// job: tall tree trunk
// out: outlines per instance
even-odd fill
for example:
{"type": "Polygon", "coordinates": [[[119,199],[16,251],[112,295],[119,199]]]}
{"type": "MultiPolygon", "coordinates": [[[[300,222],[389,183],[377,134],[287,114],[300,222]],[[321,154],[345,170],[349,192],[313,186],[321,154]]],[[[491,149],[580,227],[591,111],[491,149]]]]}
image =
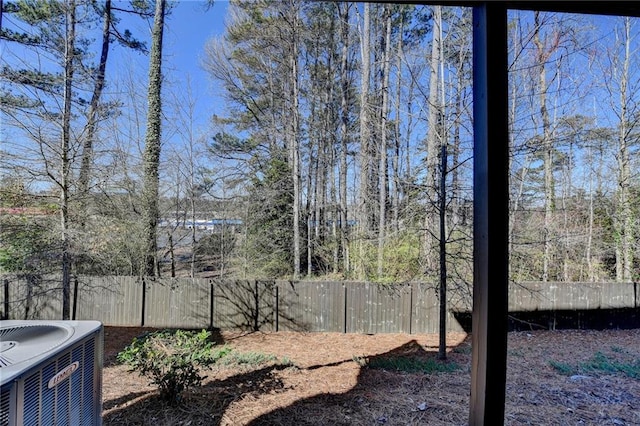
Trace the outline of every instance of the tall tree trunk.
{"type": "Polygon", "coordinates": [[[347,183],[347,158],[349,131],[349,91],[350,87],[348,73],[349,30],[349,12],[351,5],[350,3],[338,5],[340,13],[341,38],[342,46],[340,57],[340,74],[341,92],[340,96],[341,110],[340,135],[341,135],[339,177],[340,207],[340,243],[344,274],[348,275],[350,271],[349,263],[348,240],[347,234],[348,228],[347,183]]]}
{"type": "Polygon", "coordinates": [[[436,197],[436,177],[438,169],[438,153],[440,133],[439,128],[440,124],[438,119],[441,107],[438,97],[439,67],[441,60],[440,40],[441,32],[438,27],[441,23],[442,7],[437,5],[433,7],[432,46],[431,50],[428,104],[427,158],[426,194],[427,198],[425,217],[424,250],[424,258],[428,274],[435,270],[435,261],[431,250],[434,245],[434,235],[436,235],[436,217],[434,208],[436,197]]]}
{"type": "Polygon", "coordinates": [[[564,239],[562,243],[563,257],[563,281],[566,282],[570,281],[570,267],[569,244],[571,233],[569,225],[569,205],[568,200],[571,196],[572,185],[571,182],[572,164],[571,159],[573,154],[572,151],[572,145],[570,142],[569,154],[565,162],[563,182],[563,186],[562,199],[561,198],[563,217],[564,239]]]}
{"type": "Polygon", "coordinates": [[[300,219],[301,189],[300,160],[299,133],[299,101],[298,78],[298,7],[295,0],[293,0],[291,6],[294,14],[292,24],[292,43],[290,55],[290,94],[292,103],[291,106],[291,128],[290,141],[291,165],[293,184],[293,223],[294,267],[293,280],[299,279],[301,271],[301,250],[300,219]]]}
{"type": "Polygon", "coordinates": [[[381,80],[382,98],[382,102],[380,116],[380,139],[379,180],[380,192],[379,197],[378,250],[377,257],[377,272],[379,278],[383,276],[386,219],[387,189],[387,125],[389,110],[389,84],[391,45],[391,32],[392,28],[391,11],[389,6],[385,4],[384,13],[386,23],[385,38],[385,43],[383,57],[383,67],[381,80]]]}
{"type": "Polygon", "coordinates": [[[111,0],[105,0],[103,15],[102,42],[100,60],[96,72],[93,93],[90,103],[87,121],[84,131],[84,139],[78,183],[78,191],[81,203],[81,220],[80,225],[84,227],[87,214],[87,199],[89,195],[89,191],[90,171],[93,159],[93,147],[99,114],[101,97],[104,86],[106,66],[109,52],[110,42],[111,12],[111,0]]]}
{"type": "MultiPolygon", "coordinates": [[[[306,215],[306,237],[307,259],[307,271],[306,273],[309,278],[312,274],[312,260],[314,239],[316,238],[319,231],[317,228],[318,224],[317,220],[318,212],[317,208],[318,204],[318,160],[319,158],[318,151],[320,143],[319,138],[320,131],[317,116],[318,105],[317,87],[313,86],[312,90],[314,94],[310,97],[309,106],[309,121],[308,126],[309,130],[308,148],[310,152],[308,167],[308,177],[306,181],[306,193],[308,194],[305,207],[306,215]]],[[[312,75],[317,75],[319,63],[317,55],[313,64],[312,75]]]]}
{"type": "MultiPolygon", "coordinates": [[[[193,177],[193,171],[191,171],[190,176],[190,183],[191,187],[189,192],[191,217],[192,224],[190,236],[191,242],[191,252],[192,254],[190,262],[190,277],[195,279],[196,265],[196,256],[197,238],[196,225],[195,227],[196,219],[196,202],[195,197],[193,191],[194,186],[193,177]]],[[[224,223],[223,225],[223,233],[224,231],[224,223]]]]}
{"type": "Polygon", "coordinates": [[[539,92],[540,114],[542,121],[542,141],[543,155],[545,210],[543,230],[544,248],[542,281],[547,282],[549,278],[549,271],[552,253],[553,249],[552,244],[552,232],[553,216],[555,209],[555,201],[553,171],[553,144],[551,132],[551,126],[546,103],[547,90],[546,72],[546,68],[545,64],[550,55],[545,49],[544,44],[540,38],[540,21],[539,12],[535,12],[534,18],[535,24],[534,37],[533,41],[536,46],[537,52],[537,60],[539,68],[539,75],[538,86],[539,92]]]}
{"type": "Polygon", "coordinates": [[[440,132],[440,163],[439,174],[440,178],[438,195],[439,207],[438,205],[439,227],[439,279],[439,349],[438,358],[442,360],[446,360],[446,329],[447,301],[447,266],[446,262],[447,254],[446,221],[446,188],[447,166],[447,139],[445,123],[446,122],[445,111],[445,92],[443,46],[443,34],[442,15],[440,11],[436,17],[437,28],[438,32],[440,59],[440,77],[441,95],[439,128],[440,132]]]}
{"type": "MultiPolygon", "coordinates": [[[[524,184],[528,169],[529,160],[527,155],[524,162],[525,165],[521,168],[519,180],[514,178],[514,174],[510,174],[510,186],[515,187],[515,180],[519,182],[517,191],[510,196],[510,208],[508,238],[508,245],[509,261],[508,263],[509,277],[514,280],[514,274],[512,274],[514,238],[516,226],[516,217],[524,190],[524,184]]],[[[510,97],[511,101],[509,116],[509,129],[510,163],[509,167],[511,171],[514,167],[513,163],[515,146],[515,128],[518,106],[518,97],[519,89],[516,79],[515,81],[516,73],[512,73],[514,80],[510,85],[511,89],[510,97]]],[[[510,35],[514,43],[513,52],[519,52],[522,48],[519,42],[520,38],[518,31],[521,26],[520,20],[522,15],[518,14],[516,17],[517,21],[513,28],[514,33],[510,35]]]]}
{"type": "Polygon", "coordinates": [[[455,102],[455,119],[452,125],[452,164],[451,191],[454,197],[453,203],[452,220],[452,226],[456,227],[460,221],[462,202],[460,179],[459,160],[461,148],[461,137],[460,133],[462,125],[462,121],[465,80],[465,66],[467,61],[467,57],[464,45],[461,45],[458,54],[458,63],[455,102]]]}
{"type": "Polygon", "coordinates": [[[632,275],[634,233],[633,214],[630,199],[631,174],[630,165],[629,138],[630,127],[628,122],[630,117],[628,112],[629,104],[628,97],[629,71],[631,54],[630,49],[631,40],[630,29],[630,18],[624,17],[624,55],[622,71],[620,78],[620,107],[619,122],[618,173],[618,202],[616,215],[618,240],[616,252],[616,281],[632,281],[632,275]]]}
{"type": "Polygon", "coordinates": [[[70,157],[71,141],[71,112],[73,88],[76,28],[76,4],[74,0],[70,0],[65,3],[66,35],[64,57],[64,85],[61,151],[62,157],[61,168],[60,209],[61,215],[62,251],[62,320],[69,320],[71,309],[71,265],[72,261],[69,232],[69,222],[70,174],[72,158],[70,157]]]}
{"type": "MultiPolygon", "coordinates": [[[[396,86],[394,135],[394,148],[392,161],[393,177],[392,212],[392,226],[394,231],[398,232],[400,228],[399,224],[400,208],[401,186],[400,156],[401,150],[401,105],[402,71],[402,61],[403,37],[398,37],[397,44],[396,61],[396,86]]],[[[404,15],[402,12],[398,30],[401,35],[404,30],[404,15]]],[[[409,110],[408,115],[412,114],[409,110]]]]}
{"type": "Polygon", "coordinates": [[[360,237],[359,246],[359,269],[357,272],[360,279],[365,278],[364,264],[365,238],[370,229],[370,214],[369,210],[370,198],[369,178],[370,170],[370,152],[369,106],[370,60],[371,51],[370,44],[370,4],[365,2],[363,6],[364,12],[363,23],[363,27],[361,35],[361,70],[360,115],[359,119],[360,129],[360,177],[359,208],[359,217],[358,224],[360,237]]]}
{"type": "MultiPolygon", "coordinates": [[[[588,227],[587,232],[586,252],[585,254],[587,265],[587,274],[589,282],[594,282],[594,268],[592,256],[593,233],[594,225],[594,205],[593,182],[593,173],[589,173],[588,183],[589,199],[588,227]]],[[[588,157],[591,163],[593,156],[592,152],[593,148],[589,145],[588,150],[588,157]]]]}
{"type": "MultiPolygon", "coordinates": [[[[585,258],[586,256],[588,282],[597,282],[600,278],[601,271],[598,267],[598,257],[594,253],[594,245],[598,240],[595,236],[597,232],[596,216],[597,202],[596,194],[602,194],[603,190],[602,186],[603,168],[604,145],[600,135],[595,131],[589,144],[587,154],[587,162],[590,166],[586,171],[588,174],[588,198],[589,207],[587,237],[585,258]]],[[[597,103],[594,98],[594,116],[597,109],[597,103]]]]}
{"type": "Polygon", "coordinates": [[[144,187],[143,192],[144,209],[143,213],[145,232],[144,272],[148,276],[156,276],[157,272],[157,225],[158,215],[159,169],[161,146],[161,130],[162,118],[161,95],[162,71],[162,49],[166,0],[156,0],[149,66],[148,99],[147,125],[143,158],[144,187]]]}

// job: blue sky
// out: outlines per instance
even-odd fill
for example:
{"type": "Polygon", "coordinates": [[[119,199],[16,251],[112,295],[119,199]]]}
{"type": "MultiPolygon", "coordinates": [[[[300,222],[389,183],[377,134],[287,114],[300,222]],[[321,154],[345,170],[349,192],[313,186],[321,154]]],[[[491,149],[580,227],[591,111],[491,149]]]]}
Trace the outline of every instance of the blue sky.
{"type": "MultiPolygon", "coordinates": [[[[190,77],[192,87],[197,96],[198,106],[198,123],[202,131],[208,120],[214,113],[219,112],[222,104],[218,96],[219,92],[200,65],[206,42],[213,37],[224,33],[224,23],[228,2],[216,0],[212,8],[206,9],[204,1],[177,1],[175,7],[166,21],[165,44],[164,53],[168,70],[170,74],[169,78],[177,85],[186,84],[186,76],[190,77]]],[[[183,91],[179,87],[178,91],[183,91]]]]}
{"type": "MultiPolygon", "coordinates": [[[[228,1],[216,0],[212,8],[207,9],[204,1],[191,0],[187,1],[174,1],[170,14],[165,22],[163,57],[163,66],[167,83],[163,90],[174,90],[178,93],[186,91],[187,77],[191,80],[192,88],[197,95],[199,124],[202,125],[218,108],[221,103],[217,97],[218,91],[200,65],[206,42],[213,37],[223,34],[228,1]]],[[[135,68],[145,83],[147,78],[148,56],[126,52],[119,48],[113,50],[119,52],[115,54],[114,62],[109,65],[118,70],[123,70],[130,66],[133,59],[136,63],[135,68]]],[[[150,24],[152,26],[152,19],[147,23],[137,18],[129,20],[123,19],[120,27],[130,29],[133,34],[147,41],[149,47],[150,24]]]]}
{"type": "Polygon", "coordinates": [[[207,79],[206,75],[198,65],[206,43],[210,38],[224,33],[224,22],[228,1],[216,1],[213,7],[208,10],[205,9],[205,2],[192,0],[193,1],[178,1],[166,22],[165,43],[165,49],[164,54],[168,64],[180,73],[189,73],[195,81],[201,81],[206,83],[207,79]]]}

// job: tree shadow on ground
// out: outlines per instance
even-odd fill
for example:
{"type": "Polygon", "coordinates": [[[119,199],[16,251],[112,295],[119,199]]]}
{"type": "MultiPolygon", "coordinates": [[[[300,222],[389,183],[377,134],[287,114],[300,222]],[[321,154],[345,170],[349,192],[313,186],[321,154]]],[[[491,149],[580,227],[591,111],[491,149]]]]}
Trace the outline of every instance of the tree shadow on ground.
{"type": "MultiPolygon", "coordinates": [[[[429,389],[437,387],[440,380],[445,380],[446,375],[457,370],[460,374],[462,366],[453,361],[451,356],[445,361],[438,360],[437,347],[428,348],[413,340],[388,352],[373,356],[354,360],[361,365],[355,386],[345,392],[325,393],[299,400],[288,406],[271,411],[247,423],[252,426],[275,425],[372,425],[451,424],[463,424],[467,422],[466,411],[462,412],[454,405],[438,401],[428,400],[429,389]],[[439,373],[432,370],[443,369],[439,373]]],[[[470,342],[466,340],[459,345],[450,349],[463,358],[470,355],[470,342]]],[[[468,381],[461,383],[462,403],[467,404],[469,390],[468,381]]],[[[309,367],[308,370],[325,366],[321,365],[309,367]]]]}
{"type": "MultiPolygon", "coordinates": [[[[213,380],[200,387],[185,392],[185,401],[179,407],[171,407],[161,398],[157,390],[131,393],[121,397],[103,401],[103,425],[169,425],[180,424],[203,425],[219,425],[229,404],[247,395],[277,392],[284,387],[283,381],[277,378],[276,372],[289,367],[289,365],[271,364],[259,369],[238,373],[222,380],[213,380]]],[[[110,344],[104,353],[104,367],[118,366],[117,353],[131,343],[133,339],[149,333],[165,329],[134,327],[109,327],[107,331],[110,344]]],[[[208,330],[211,332],[210,340],[217,345],[228,343],[218,328],[208,330]]],[[[128,374],[138,374],[132,371],[128,374]]]]}
{"type": "MultiPolygon", "coordinates": [[[[435,388],[449,373],[438,373],[430,374],[423,371],[404,371],[411,365],[439,364],[437,357],[437,347],[426,347],[414,339],[405,344],[383,354],[342,360],[300,368],[285,364],[271,364],[249,371],[230,370],[230,377],[208,381],[201,387],[189,391],[183,404],[178,407],[171,407],[161,400],[157,391],[133,394],[113,400],[104,401],[104,408],[109,411],[103,416],[103,425],[218,425],[222,424],[255,425],[333,425],[382,424],[391,425],[426,424],[431,419],[454,418],[459,425],[467,422],[466,411],[462,412],[456,405],[427,400],[429,389],[435,388]],[[297,400],[286,406],[255,417],[248,413],[241,419],[226,418],[229,406],[240,401],[255,401],[263,395],[277,395],[296,390],[282,377],[303,374],[326,367],[336,367],[354,361],[360,366],[356,384],[350,389],[324,393],[297,400]]],[[[448,366],[466,363],[465,357],[470,357],[470,345],[468,340],[455,347],[450,348],[448,366]]],[[[467,404],[469,390],[467,381],[461,380],[462,403],[467,404]]]]}
{"type": "Polygon", "coordinates": [[[276,371],[289,367],[285,365],[271,365],[263,368],[235,375],[222,380],[212,381],[198,388],[185,393],[186,398],[183,404],[177,407],[172,407],[160,398],[158,391],[131,394],[115,400],[108,400],[103,403],[104,408],[111,410],[102,417],[104,425],[175,425],[180,424],[203,425],[219,425],[227,408],[231,403],[249,395],[258,395],[264,393],[275,393],[284,390],[284,382],[277,377],[276,371]]]}

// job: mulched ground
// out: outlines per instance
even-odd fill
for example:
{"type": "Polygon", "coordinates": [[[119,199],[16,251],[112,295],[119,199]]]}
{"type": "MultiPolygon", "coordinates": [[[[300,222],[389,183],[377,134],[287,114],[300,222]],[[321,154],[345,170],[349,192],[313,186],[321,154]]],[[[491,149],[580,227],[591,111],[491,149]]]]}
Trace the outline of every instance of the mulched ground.
{"type": "MultiPolygon", "coordinates": [[[[437,358],[438,335],[309,333],[286,332],[245,334],[223,333],[216,337],[221,344],[227,344],[238,351],[270,354],[289,361],[288,365],[275,364],[241,367],[216,367],[209,372],[202,387],[188,393],[186,402],[178,408],[167,407],[158,399],[156,390],[141,378],[115,362],[116,354],[130,342],[133,337],[149,329],[105,327],[105,367],[103,373],[103,425],[114,425],[372,425],[468,425],[471,352],[470,337],[463,334],[448,334],[448,361],[460,367],[454,372],[426,374],[373,369],[369,366],[377,360],[398,356],[424,360],[437,358]]],[[[560,331],[511,332],[509,337],[505,425],[640,425],[640,379],[618,372],[587,371],[562,373],[551,365],[570,366],[598,362],[600,353],[611,364],[640,366],[640,330],[587,331],[566,330],[560,331]]]]}

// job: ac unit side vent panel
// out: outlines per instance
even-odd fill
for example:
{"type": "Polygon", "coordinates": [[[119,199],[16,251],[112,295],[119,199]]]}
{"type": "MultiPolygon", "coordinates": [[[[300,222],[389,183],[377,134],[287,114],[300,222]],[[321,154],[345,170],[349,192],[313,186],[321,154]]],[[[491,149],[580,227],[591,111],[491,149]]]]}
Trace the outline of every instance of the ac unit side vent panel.
{"type": "Polygon", "coordinates": [[[95,399],[101,396],[95,392],[94,362],[95,356],[95,339],[90,339],[81,344],[61,354],[54,360],[25,379],[24,396],[25,405],[24,416],[24,424],[43,425],[92,425],[95,417],[95,404],[100,403],[95,399]],[[76,362],[82,367],[54,387],[49,387],[49,382],[62,370],[76,362]]]}
{"type": "Polygon", "coordinates": [[[9,414],[11,403],[11,390],[7,389],[2,391],[0,394],[0,426],[9,426],[9,414]]]}
{"type": "Polygon", "coordinates": [[[95,404],[99,405],[101,411],[102,402],[101,383],[101,372],[99,372],[100,377],[97,377],[93,374],[97,371],[95,366],[96,354],[96,339],[91,339],[85,343],[84,360],[85,369],[83,370],[82,385],[83,392],[82,397],[84,401],[93,401],[93,403],[84,403],[82,411],[82,424],[89,425],[94,421],[95,415],[95,404]],[[100,383],[95,383],[97,379],[100,383]]]}
{"type": "Polygon", "coordinates": [[[26,378],[24,384],[25,388],[24,393],[24,423],[27,425],[37,425],[39,422],[39,417],[38,413],[41,412],[41,404],[42,398],[39,391],[40,383],[42,382],[41,377],[41,371],[40,371],[26,378]]]}

